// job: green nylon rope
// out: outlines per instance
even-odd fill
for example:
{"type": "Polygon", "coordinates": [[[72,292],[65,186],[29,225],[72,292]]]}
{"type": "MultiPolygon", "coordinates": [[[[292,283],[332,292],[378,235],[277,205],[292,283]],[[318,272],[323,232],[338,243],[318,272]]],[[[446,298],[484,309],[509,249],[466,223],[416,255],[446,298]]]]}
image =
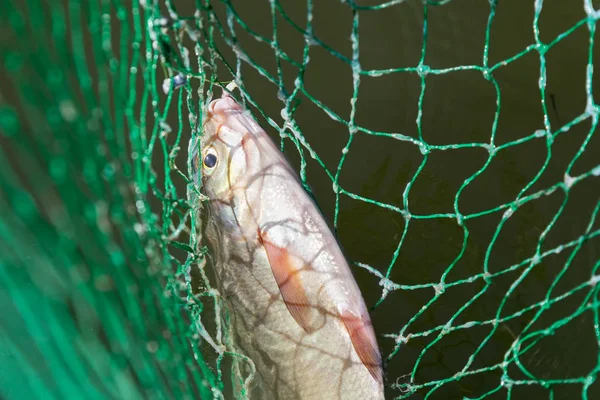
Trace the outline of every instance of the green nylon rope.
{"type": "Polygon", "coordinates": [[[236,81],[242,99],[265,127],[280,134],[282,151],[299,153],[299,174],[308,191],[317,167],[333,190],[330,218],[337,233],[344,218],[343,203],[365,204],[399,216],[402,221],[386,264],[375,265],[351,258],[363,288],[370,285],[377,293],[369,305],[393,322],[390,329],[378,329],[387,369],[387,392],[390,398],[482,398],[536,396],[560,399],[565,388],[587,400],[600,392],[597,376],[600,369],[600,326],[598,292],[600,256],[592,252],[576,282],[565,290],[563,281],[581,265],[576,260],[593,242],[598,249],[600,199],[598,191],[588,191],[595,205],[582,213],[586,227],[549,248],[548,239],[582,186],[600,188],[600,160],[581,173],[574,166],[597,148],[600,111],[594,68],[600,5],[590,0],[580,0],[581,18],[550,40],[542,40],[540,22],[546,5],[542,0],[528,1],[522,12],[532,13],[533,42],[501,62],[490,62],[492,30],[503,1],[489,0],[481,63],[438,68],[428,64],[428,46],[433,12],[442,13],[460,0],[435,1],[341,2],[347,13],[339,16],[349,29],[350,51],[337,50],[315,30],[321,4],[306,0],[302,21],[288,11],[292,3],[275,0],[263,2],[270,15],[257,30],[247,19],[239,2],[198,0],[194,2],[97,0],[87,1],[7,1],[0,6],[3,29],[0,98],[0,366],[0,396],[5,399],[136,398],[244,398],[253,373],[252,361],[233,350],[227,312],[212,279],[201,237],[202,196],[191,172],[188,144],[201,134],[202,105],[221,92],[222,82],[236,81]],[[493,91],[495,110],[486,141],[432,144],[424,134],[426,95],[435,76],[451,76],[459,71],[478,74],[493,91]],[[401,200],[393,204],[350,189],[341,178],[362,138],[405,143],[421,155],[407,184],[393,188],[401,200]],[[361,49],[375,44],[361,40],[361,18],[374,13],[405,12],[407,2],[422,15],[420,60],[414,65],[380,69],[365,69],[361,49]],[[418,77],[416,135],[378,130],[357,118],[358,103],[364,102],[364,81],[389,76],[418,77]],[[474,212],[465,212],[461,202],[469,188],[490,170],[499,154],[542,141],[545,147],[544,162],[511,200],[474,212]],[[544,126],[510,141],[498,140],[499,120],[506,106],[498,74],[529,56],[539,60],[538,88],[544,126]],[[586,31],[585,108],[565,124],[552,123],[554,106],[547,88],[549,53],[581,32],[586,31]],[[485,161],[459,185],[453,196],[453,211],[441,213],[415,213],[414,188],[438,154],[476,148],[487,154],[485,161]],[[460,243],[441,274],[418,285],[405,283],[397,272],[411,232],[422,221],[456,225],[460,243]],[[497,268],[493,251],[514,214],[560,192],[562,198],[550,219],[539,228],[533,252],[515,263],[497,268]],[[585,352],[595,361],[576,374],[559,373],[570,368],[560,364],[544,376],[530,363],[545,341],[562,329],[574,330],[583,316],[591,321],[585,332],[596,345],[585,352]],[[350,71],[352,79],[349,115],[338,113],[307,88],[307,74],[315,47],[350,71]],[[346,131],[339,158],[332,164],[296,116],[308,102],[346,131]],[[474,274],[458,280],[454,275],[476,235],[471,224],[492,216],[498,217],[474,274]],[[561,253],[566,256],[543,289],[544,296],[515,309],[509,302],[548,260],[561,253]],[[584,125],[587,133],[565,165],[562,179],[540,188],[543,176],[557,156],[556,143],[584,125]],[[422,371],[441,364],[439,351],[451,337],[480,331],[461,363],[431,374],[422,371]],[[426,302],[406,319],[390,314],[403,304],[399,295],[426,292],[426,302]],[[498,304],[475,320],[470,314],[506,277],[512,277],[498,304]],[[277,94],[280,116],[261,106],[253,80],[277,94]],[[269,64],[245,51],[248,38],[270,49],[269,64]],[[456,305],[447,297],[457,288],[473,295],[456,305]],[[435,325],[422,325],[444,304],[454,304],[435,319],[435,325]],[[498,348],[497,335],[508,330],[513,337],[498,348]],[[300,52],[289,51],[289,36],[301,41],[300,52]],[[517,334],[507,326],[525,317],[517,334]],[[478,387],[473,378],[493,383],[478,387]]]}

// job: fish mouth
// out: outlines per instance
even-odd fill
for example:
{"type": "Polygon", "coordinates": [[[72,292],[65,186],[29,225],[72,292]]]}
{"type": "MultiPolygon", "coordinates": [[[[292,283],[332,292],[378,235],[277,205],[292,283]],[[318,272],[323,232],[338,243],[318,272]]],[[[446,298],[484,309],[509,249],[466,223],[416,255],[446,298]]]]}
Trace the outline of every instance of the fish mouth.
{"type": "Polygon", "coordinates": [[[213,100],[208,104],[207,109],[206,121],[213,120],[219,123],[223,123],[225,119],[234,115],[242,114],[244,110],[231,94],[224,90],[221,97],[213,100]]]}
{"type": "Polygon", "coordinates": [[[248,131],[248,127],[235,122],[237,121],[244,120],[246,112],[244,108],[239,104],[235,98],[224,90],[221,97],[213,100],[206,106],[202,127],[201,142],[201,147],[204,148],[210,145],[219,138],[227,145],[231,147],[235,146],[239,140],[233,138],[227,134],[223,135],[222,128],[226,126],[229,130],[238,134],[248,131]]]}

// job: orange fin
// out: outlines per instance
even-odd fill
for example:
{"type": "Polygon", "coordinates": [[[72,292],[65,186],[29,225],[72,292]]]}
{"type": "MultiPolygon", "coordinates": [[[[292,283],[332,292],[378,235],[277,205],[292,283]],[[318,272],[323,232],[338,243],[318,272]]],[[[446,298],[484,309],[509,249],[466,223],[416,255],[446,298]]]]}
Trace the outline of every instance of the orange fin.
{"type": "Polygon", "coordinates": [[[271,243],[267,240],[261,237],[259,232],[259,241],[263,244],[273,273],[277,284],[280,290],[283,300],[286,305],[288,310],[297,323],[308,333],[312,333],[315,329],[311,325],[311,306],[308,299],[300,278],[298,274],[300,270],[294,266],[292,258],[287,250],[271,243]]]}
{"type": "Polygon", "coordinates": [[[350,336],[354,348],[361,361],[366,367],[373,378],[379,383],[383,383],[383,374],[381,357],[374,334],[371,328],[371,324],[370,320],[365,321],[362,317],[356,315],[348,311],[343,311],[340,316],[350,336]]]}

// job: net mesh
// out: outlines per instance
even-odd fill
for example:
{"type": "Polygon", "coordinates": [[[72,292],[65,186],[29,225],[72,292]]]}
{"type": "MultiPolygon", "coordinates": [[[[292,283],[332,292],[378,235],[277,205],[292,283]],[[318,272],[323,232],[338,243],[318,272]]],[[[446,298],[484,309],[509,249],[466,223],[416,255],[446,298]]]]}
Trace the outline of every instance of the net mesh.
{"type": "Polygon", "coordinates": [[[503,397],[598,398],[600,327],[598,294],[600,185],[599,90],[593,67],[600,53],[595,39],[600,3],[588,0],[557,4],[542,1],[488,2],[441,1],[243,2],[108,1],[10,1],[0,4],[2,18],[0,108],[0,203],[1,360],[0,389],[3,398],[244,398],[251,376],[240,375],[237,363],[252,363],[232,348],[224,304],[213,284],[198,226],[202,200],[188,160],[188,142],[201,134],[202,105],[233,79],[240,88],[239,97],[280,144],[339,236],[370,307],[386,364],[388,396],[395,398],[470,398],[503,397]]]}

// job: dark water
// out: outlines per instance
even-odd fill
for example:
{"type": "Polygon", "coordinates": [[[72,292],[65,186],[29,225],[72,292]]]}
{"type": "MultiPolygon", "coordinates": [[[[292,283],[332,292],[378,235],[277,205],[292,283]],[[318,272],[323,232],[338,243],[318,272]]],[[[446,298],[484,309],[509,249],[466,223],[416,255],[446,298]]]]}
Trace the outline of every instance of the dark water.
{"type": "MultiPolygon", "coordinates": [[[[522,340],[521,349],[534,344],[520,355],[521,369],[513,361],[505,368],[493,368],[441,386],[428,398],[475,398],[498,386],[504,371],[510,381],[583,378],[597,365],[598,351],[592,310],[585,311],[562,326],[553,324],[571,316],[588,296],[597,297],[592,286],[571,294],[573,288],[589,280],[600,256],[598,237],[585,241],[576,254],[570,245],[528,269],[529,263],[501,275],[492,275],[526,260],[574,240],[584,234],[600,197],[600,178],[590,177],[573,186],[559,218],[553,221],[566,199],[562,188],[518,206],[510,218],[498,229],[506,209],[476,216],[520,197],[524,198],[564,181],[566,169],[590,134],[591,117],[559,135],[549,147],[544,137],[503,148],[487,163],[491,153],[481,146],[431,151],[426,157],[414,143],[357,132],[338,180],[346,191],[409,211],[412,216],[389,278],[406,289],[393,291],[372,313],[385,357],[394,349],[395,341],[383,334],[414,334],[387,363],[388,382],[421,384],[450,378],[464,368],[470,356],[482,345],[468,372],[500,364],[515,339],[554,326],[542,340],[522,340]],[[435,289],[410,286],[439,283],[443,275],[447,284],[482,275],[486,271],[494,277],[451,285],[421,313],[422,308],[434,299],[435,289]],[[439,336],[440,329],[427,335],[422,333],[450,322],[454,327],[474,320],[489,322],[439,336]],[[533,325],[527,326],[542,307],[518,314],[521,309],[570,292],[563,301],[550,303],[533,325]],[[461,227],[455,218],[423,218],[437,214],[455,214],[456,209],[467,218],[461,227]]],[[[421,120],[422,141],[432,145],[490,143],[496,116],[494,144],[498,147],[545,129],[540,86],[540,53],[532,51],[491,73],[499,88],[500,104],[498,113],[496,87],[478,70],[468,70],[426,75],[421,120]]],[[[362,70],[417,67],[423,48],[424,7],[420,1],[408,1],[381,11],[359,11],[359,59],[362,70]]],[[[424,63],[433,69],[482,65],[490,6],[488,2],[458,1],[427,8],[428,37],[424,63]]],[[[418,140],[419,99],[422,87],[421,77],[413,71],[361,77],[355,120],[356,125],[374,131],[400,134],[418,140]]],[[[368,264],[385,275],[408,222],[403,214],[342,195],[339,202],[338,237],[350,260],[368,264]]],[[[585,23],[545,53],[547,76],[545,100],[552,133],[586,111],[586,69],[590,34],[585,23]]],[[[311,46],[303,89],[347,121],[350,115],[353,86],[351,67],[319,46],[311,46]]],[[[500,0],[491,28],[488,52],[489,67],[516,55],[535,43],[533,1],[500,0]]],[[[333,120],[302,93],[295,117],[306,139],[334,175],[349,135],[347,126],[333,120]]],[[[324,1],[313,4],[313,34],[344,57],[352,58],[352,11],[342,2],[324,1]]],[[[548,43],[586,17],[581,1],[545,1],[538,21],[540,41],[548,43]]],[[[245,88],[268,116],[281,123],[278,88],[245,63],[241,64],[245,88]]],[[[329,221],[333,223],[335,196],[330,180],[319,165],[305,152],[308,182],[329,221]]],[[[233,1],[234,9],[253,32],[272,39],[270,3],[233,1]]],[[[573,398],[580,396],[582,383],[546,386],[538,384],[514,384],[510,390],[511,398],[573,398]]],[[[277,71],[273,48],[254,39],[238,25],[234,25],[240,48],[273,76],[277,71]]],[[[297,61],[302,61],[303,37],[278,16],[278,38],[281,48],[297,61]]],[[[600,137],[596,131],[569,173],[576,176],[592,169],[600,160],[600,137]]],[[[354,269],[368,305],[373,306],[383,294],[378,278],[364,269],[354,269]]],[[[283,1],[282,8],[303,29],[306,25],[307,8],[303,2],[283,1]]],[[[284,62],[282,69],[286,91],[292,92],[298,69],[284,62]]],[[[300,167],[297,149],[287,140],[286,153],[295,166],[300,167]]],[[[594,79],[592,90],[597,102],[600,95],[600,80],[594,79]]],[[[490,398],[506,398],[510,393],[503,387],[490,398]]],[[[594,382],[588,396],[600,396],[600,388],[594,382]]],[[[592,51],[595,64],[600,61],[597,43],[592,51]]],[[[223,46],[225,56],[235,64],[235,56],[223,46]]],[[[225,21],[225,9],[214,5],[218,15],[225,21]]],[[[433,385],[410,398],[423,398],[433,385]]],[[[403,391],[390,389],[389,396],[399,396],[403,391]]],[[[598,230],[600,224],[597,220],[590,231],[598,230]]],[[[277,131],[268,127],[277,141],[277,131]]]]}

